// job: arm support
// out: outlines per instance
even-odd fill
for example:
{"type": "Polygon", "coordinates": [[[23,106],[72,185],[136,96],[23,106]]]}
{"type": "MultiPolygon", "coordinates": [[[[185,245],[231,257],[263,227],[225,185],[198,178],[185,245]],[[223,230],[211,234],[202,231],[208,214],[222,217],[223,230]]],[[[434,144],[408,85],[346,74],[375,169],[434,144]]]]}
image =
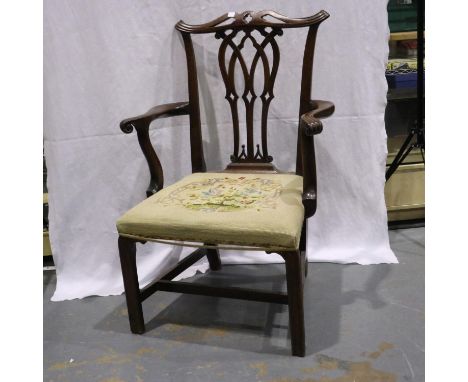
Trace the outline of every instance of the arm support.
{"type": "Polygon", "coordinates": [[[314,135],[318,134],[322,131],[323,127],[322,123],[319,118],[324,118],[333,114],[334,110],[334,106],[331,102],[325,101],[310,101],[312,110],[302,115],[300,119],[299,129],[301,145],[301,152],[303,183],[303,192],[302,199],[305,210],[305,219],[314,215],[317,205],[317,191],[316,168],[314,141],[314,135]]]}
{"type": "Polygon", "coordinates": [[[146,113],[136,117],[125,119],[120,123],[120,127],[123,132],[127,134],[131,133],[135,127],[140,146],[147,161],[151,177],[150,183],[146,192],[148,198],[163,188],[164,181],[163,170],[159,159],[151,143],[149,132],[149,124],[156,119],[181,115],[186,115],[190,114],[188,101],[168,104],[160,105],[152,108],[146,113]]]}

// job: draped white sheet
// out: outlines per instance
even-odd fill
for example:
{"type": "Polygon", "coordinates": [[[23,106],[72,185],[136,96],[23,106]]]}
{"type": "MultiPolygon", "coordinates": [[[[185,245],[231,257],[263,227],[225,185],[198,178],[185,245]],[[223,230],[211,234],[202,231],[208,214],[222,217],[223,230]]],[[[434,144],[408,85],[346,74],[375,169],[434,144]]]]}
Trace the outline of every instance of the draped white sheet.
{"type": "MultiPolygon", "coordinates": [[[[388,51],[387,0],[244,1],[66,0],[49,0],[44,3],[44,142],[48,172],[50,235],[57,271],[57,287],[52,300],[79,298],[91,295],[114,295],[123,291],[117,247],[116,219],[126,210],[144,198],[149,178],[147,166],[134,135],[124,135],[119,128],[119,120],[144,112],[154,105],[187,100],[185,55],[180,37],[173,27],[180,18],[192,24],[206,22],[228,11],[273,9],[292,17],[311,15],[324,8],[332,15],[319,28],[314,71],[313,98],[332,100],[337,107],[334,116],[325,121],[324,132],[316,138],[318,175],[318,211],[308,222],[308,261],[369,264],[398,262],[389,247],[383,189],[386,152],[384,121],[387,88],[384,72],[388,51]]],[[[269,121],[269,149],[278,167],[284,170],[294,170],[301,67],[306,30],[286,30],[280,39],[281,59],[269,121]]],[[[224,98],[224,89],[217,62],[218,41],[211,36],[194,36],[194,43],[198,61],[205,154],[209,170],[222,169],[228,163],[232,136],[229,108],[224,98]]],[[[182,116],[152,123],[151,136],[164,168],[166,186],[190,172],[188,128],[188,117],[182,116]]],[[[193,249],[151,243],[138,247],[139,280],[144,285],[193,249]]],[[[224,263],[281,262],[280,256],[256,252],[222,251],[224,263]]],[[[205,260],[185,272],[184,276],[207,268],[205,260]]]]}

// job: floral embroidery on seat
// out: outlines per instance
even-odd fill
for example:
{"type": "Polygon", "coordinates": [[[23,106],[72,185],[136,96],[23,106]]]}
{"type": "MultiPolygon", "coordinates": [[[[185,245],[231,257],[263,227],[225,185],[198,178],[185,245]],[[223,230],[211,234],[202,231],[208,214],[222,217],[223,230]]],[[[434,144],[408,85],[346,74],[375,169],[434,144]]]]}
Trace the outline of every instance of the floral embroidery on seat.
{"type": "Polygon", "coordinates": [[[197,182],[193,182],[178,188],[165,197],[157,201],[165,206],[180,205],[190,209],[206,212],[223,212],[236,211],[249,208],[255,208],[258,210],[262,208],[276,208],[276,200],[281,192],[281,183],[270,179],[254,178],[247,178],[242,176],[237,178],[212,178],[197,182]]]}

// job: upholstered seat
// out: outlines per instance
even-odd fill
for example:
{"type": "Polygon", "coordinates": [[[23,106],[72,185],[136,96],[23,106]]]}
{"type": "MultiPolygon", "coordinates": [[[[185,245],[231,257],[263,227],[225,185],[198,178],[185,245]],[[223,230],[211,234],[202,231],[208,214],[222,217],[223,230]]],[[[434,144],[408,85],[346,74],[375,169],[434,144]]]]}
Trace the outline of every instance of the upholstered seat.
{"type": "Polygon", "coordinates": [[[119,235],[137,239],[161,241],[172,240],[222,246],[244,246],[252,248],[270,250],[298,250],[304,215],[304,208],[302,202],[302,177],[292,174],[246,174],[226,173],[195,173],[190,175],[143,201],[123,215],[117,222],[119,235]]]}

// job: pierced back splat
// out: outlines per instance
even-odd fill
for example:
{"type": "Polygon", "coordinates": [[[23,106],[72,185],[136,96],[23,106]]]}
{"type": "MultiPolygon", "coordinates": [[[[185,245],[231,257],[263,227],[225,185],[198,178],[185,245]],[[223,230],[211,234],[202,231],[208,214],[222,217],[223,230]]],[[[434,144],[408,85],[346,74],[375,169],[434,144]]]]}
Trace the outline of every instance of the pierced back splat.
{"type": "Polygon", "coordinates": [[[229,103],[232,115],[234,139],[234,151],[231,157],[231,162],[257,162],[270,163],[273,158],[268,155],[267,140],[267,121],[269,105],[274,96],[273,91],[274,84],[279,64],[280,54],[279,49],[274,37],[282,34],[282,30],[273,28],[270,32],[266,32],[265,28],[257,29],[264,38],[260,45],[252,34],[253,30],[245,31],[240,43],[236,44],[233,40],[238,34],[238,29],[226,34],[224,30],[216,33],[215,37],[223,40],[220,46],[218,57],[221,72],[226,88],[226,98],[229,103]],[[244,90],[242,96],[245,105],[246,115],[247,143],[247,152],[244,144],[242,150],[239,154],[239,121],[237,104],[239,96],[236,91],[234,74],[237,62],[240,65],[244,79],[244,90]],[[262,102],[261,135],[261,152],[259,143],[256,146],[256,150],[254,150],[253,118],[255,101],[258,96],[255,92],[254,83],[255,72],[260,59],[263,66],[264,79],[262,92],[259,96],[262,102]],[[247,40],[251,41],[256,51],[249,69],[242,54],[242,50],[247,40]],[[265,50],[268,44],[272,47],[273,61],[271,69],[265,50]],[[230,58],[228,52],[228,46],[231,52],[230,58]]]}
{"type": "MultiPolygon", "coordinates": [[[[304,107],[310,100],[310,94],[313,48],[316,32],[320,23],[330,16],[323,10],[313,16],[302,18],[289,18],[272,11],[262,11],[257,12],[247,11],[240,13],[230,12],[208,23],[199,25],[189,25],[180,20],[175,27],[182,33],[187,54],[189,85],[189,96],[191,107],[191,134],[197,137],[201,135],[197,77],[192,45],[190,34],[214,33],[216,38],[221,40],[218,56],[220,70],[226,89],[225,97],[229,104],[232,116],[234,144],[233,152],[227,170],[247,168],[251,170],[277,171],[271,162],[273,158],[268,153],[267,125],[269,106],[274,97],[273,91],[280,60],[280,51],[275,38],[283,35],[283,28],[309,27],[303,64],[303,75],[301,87],[301,113],[307,112],[304,107]],[[240,143],[238,98],[243,100],[245,106],[246,144],[240,143]],[[254,142],[254,108],[257,97],[261,99],[260,142],[254,142]],[[256,94],[254,85],[255,73],[260,64],[263,69],[263,87],[260,94],[256,94]],[[253,45],[254,55],[249,67],[242,53],[247,41],[253,45]],[[238,94],[235,83],[235,77],[236,67],[241,69],[244,85],[242,94],[238,94]],[[271,64],[266,49],[271,49],[271,64]],[[255,35],[260,37],[258,42],[255,35]],[[235,38],[240,41],[236,43],[235,38]]],[[[201,146],[201,142],[196,142],[196,146],[201,146]]]]}

